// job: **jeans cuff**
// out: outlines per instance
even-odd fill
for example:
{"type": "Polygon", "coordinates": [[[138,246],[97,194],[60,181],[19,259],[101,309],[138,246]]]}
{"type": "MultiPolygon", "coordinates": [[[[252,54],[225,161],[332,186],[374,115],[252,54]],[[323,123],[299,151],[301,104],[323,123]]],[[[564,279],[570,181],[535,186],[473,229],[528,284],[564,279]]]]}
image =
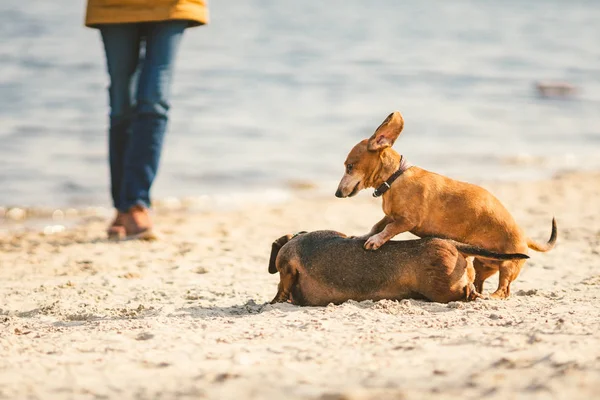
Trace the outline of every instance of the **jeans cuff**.
{"type": "Polygon", "coordinates": [[[119,211],[123,212],[127,212],[133,207],[138,205],[143,207],[147,209],[151,208],[150,202],[145,200],[142,200],[138,199],[138,200],[122,203],[118,209],[119,211]]]}

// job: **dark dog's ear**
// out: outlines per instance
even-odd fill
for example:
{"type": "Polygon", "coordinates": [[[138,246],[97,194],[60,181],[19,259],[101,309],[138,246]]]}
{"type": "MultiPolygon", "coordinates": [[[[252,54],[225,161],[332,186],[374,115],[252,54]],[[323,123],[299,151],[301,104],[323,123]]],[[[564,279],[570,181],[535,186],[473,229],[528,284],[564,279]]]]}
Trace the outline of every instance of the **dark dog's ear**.
{"type": "Polygon", "coordinates": [[[272,243],[272,247],[271,251],[269,264],[268,271],[270,274],[274,274],[278,272],[276,266],[276,262],[277,256],[280,250],[290,239],[293,235],[284,235],[272,243]]]}
{"type": "Polygon", "coordinates": [[[368,151],[378,151],[388,147],[391,147],[399,136],[403,129],[404,123],[402,115],[397,110],[389,115],[377,129],[373,135],[368,139],[368,151]]]}

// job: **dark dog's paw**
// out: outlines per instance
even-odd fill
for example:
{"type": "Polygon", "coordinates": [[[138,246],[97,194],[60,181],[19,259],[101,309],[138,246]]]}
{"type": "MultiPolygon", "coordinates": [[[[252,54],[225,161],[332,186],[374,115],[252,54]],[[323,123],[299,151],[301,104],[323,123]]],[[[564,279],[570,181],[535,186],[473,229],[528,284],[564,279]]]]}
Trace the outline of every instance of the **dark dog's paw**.
{"type": "Polygon", "coordinates": [[[473,301],[480,298],[484,298],[484,296],[477,291],[475,285],[471,282],[469,285],[465,287],[465,293],[466,301],[473,301]]]}

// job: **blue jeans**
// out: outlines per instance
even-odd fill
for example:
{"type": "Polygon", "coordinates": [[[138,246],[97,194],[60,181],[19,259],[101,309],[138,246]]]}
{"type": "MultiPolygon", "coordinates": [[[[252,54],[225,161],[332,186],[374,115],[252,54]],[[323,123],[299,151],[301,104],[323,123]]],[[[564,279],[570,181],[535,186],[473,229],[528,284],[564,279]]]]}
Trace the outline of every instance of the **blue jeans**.
{"type": "Polygon", "coordinates": [[[157,173],[168,116],[170,89],[176,52],[184,31],[188,25],[188,21],[165,21],[163,22],[114,24],[101,25],[100,30],[104,45],[110,82],[109,92],[110,106],[109,150],[112,198],[114,206],[119,210],[125,212],[135,205],[150,207],[150,189],[157,173]],[[142,45],[146,50],[141,53],[142,45]],[[139,69],[139,76],[135,73],[139,69]]]}

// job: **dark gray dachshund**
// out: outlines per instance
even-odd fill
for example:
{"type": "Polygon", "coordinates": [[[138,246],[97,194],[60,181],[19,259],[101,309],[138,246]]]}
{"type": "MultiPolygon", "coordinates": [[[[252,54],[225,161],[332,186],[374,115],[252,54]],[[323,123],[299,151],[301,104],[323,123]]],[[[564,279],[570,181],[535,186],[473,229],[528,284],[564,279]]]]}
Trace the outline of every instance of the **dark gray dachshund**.
{"type": "Polygon", "coordinates": [[[339,304],[348,300],[362,301],[367,300],[418,298],[443,303],[461,300],[472,300],[480,296],[473,285],[475,274],[472,262],[464,257],[473,256],[497,260],[524,259],[529,257],[524,254],[500,254],[451,240],[436,238],[387,242],[376,252],[364,250],[364,239],[352,238],[336,231],[316,231],[310,233],[302,232],[295,235],[285,235],[275,241],[272,246],[269,268],[271,274],[280,272],[280,281],[277,294],[271,303],[290,301],[294,304],[306,306],[324,306],[330,303],[339,304]]]}

